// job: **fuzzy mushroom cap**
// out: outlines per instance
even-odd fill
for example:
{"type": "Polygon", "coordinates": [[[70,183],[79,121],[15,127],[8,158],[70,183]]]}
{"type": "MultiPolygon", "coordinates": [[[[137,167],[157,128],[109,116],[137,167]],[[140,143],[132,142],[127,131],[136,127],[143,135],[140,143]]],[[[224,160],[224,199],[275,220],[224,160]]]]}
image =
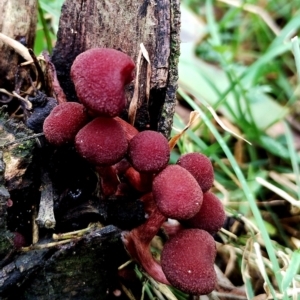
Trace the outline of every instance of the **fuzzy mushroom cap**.
{"type": "Polygon", "coordinates": [[[210,160],[205,155],[198,153],[189,153],[182,156],[181,156],[177,162],[177,164],[186,169],[194,176],[201,188],[203,192],[204,193],[210,189],[212,187],[214,179],[214,173],[212,164],[210,160]]]}
{"type": "Polygon", "coordinates": [[[124,86],[130,82],[133,79],[132,72],[135,66],[131,58],[122,52],[113,49],[105,48],[94,48],[84,52],[77,56],[71,68],[71,76],[74,83],[77,95],[82,104],[86,106],[94,115],[108,117],[113,117],[119,115],[125,107],[125,101],[124,86]]]}
{"type": "Polygon", "coordinates": [[[203,230],[197,229],[180,230],[176,235],[166,242],[162,251],[161,258],[161,265],[167,279],[173,286],[189,294],[200,295],[208,294],[214,290],[216,283],[216,274],[214,270],[214,262],[216,254],[216,248],[214,240],[210,234],[203,230]]]}
{"type": "Polygon", "coordinates": [[[163,169],[168,163],[170,155],[170,151],[168,141],[161,133],[149,130],[146,130],[135,135],[132,139],[129,144],[128,153],[129,158],[133,166],[137,171],[142,172],[157,172],[163,169]]]}
{"type": "Polygon", "coordinates": [[[203,200],[203,195],[202,191],[194,177],[185,169],[177,165],[169,165],[154,178],[152,188],[153,195],[159,209],[166,217],[180,220],[189,219],[199,211],[203,200]]]}
{"type": "Polygon", "coordinates": [[[225,213],[224,208],[221,202],[214,194],[210,192],[203,193],[203,202],[199,212],[195,216],[185,222],[190,227],[202,229],[209,232],[209,233],[214,234],[219,231],[224,224],[226,216],[225,213]]]}
{"type": "Polygon", "coordinates": [[[50,143],[55,145],[60,146],[64,144],[73,142],[77,133],[88,121],[88,115],[84,106],[78,103],[72,102],[66,102],[57,106],[52,110],[50,114],[45,120],[43,126],[43,130],[46,138],[50,143]]]}
{"type": "Polygon", "coordinates": [[[127,151],[128,143],[126,139],[125,134],[120,124],[116,120],[109,118],[104,118],[98,117],[89,123],[78,132],[75,139],[75,146],[77,151],[82,157],[86,159],[93,164],[101,166],[107,166],[112,165],[116,163],[122,159],[125,155],[127,151]]]}

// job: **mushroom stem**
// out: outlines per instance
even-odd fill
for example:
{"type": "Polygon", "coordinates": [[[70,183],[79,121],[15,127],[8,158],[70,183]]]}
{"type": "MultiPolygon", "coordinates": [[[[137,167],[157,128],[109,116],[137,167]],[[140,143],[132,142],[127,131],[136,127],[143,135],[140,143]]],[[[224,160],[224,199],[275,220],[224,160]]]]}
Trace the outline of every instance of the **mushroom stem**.
{"type": "Polygon", "coordinates": [[[152,185],[152,181],[153,175],[148,173],[141,173],[137,171],[132,167],[131,167],[126,170],[125,175],[131,186],[132,186],[138,191],[143,192],[147,192],[151,191],[152,185]]]}
{"type": "Polygon", "coordinates": [[[128,142],[136,135],[140,132],[134,127],[130,124],[125,121],[119,117],[115,117],[114,119],[121,125],[124,131],[128,142]]]}
{"type": "Polygon", "coordinates": [[[99,166],[95,168],[100,178],[101,190],[103,195],[106,196],[110,196],[116,193],[119,183],[120,183],[114,166],[100,167],[99,166]]]}
{"type": "Polygon", "coordinates": [[[184,227],[176,220],[175,220],[172,219],[167,221],[162,224],[162,228],[165,233],[169,238],[175,235],[181,230],[185,229],[185,227],[184,227]]]}
{"type": "Polygon", "coordinates": [[[122,239],[125,246],[128,252],[133,259],[140,263],[140,264],[148,274],[156,280],[160,282],[165,284],[169,284],[160,265],[153,257],[149,249],[151,241],[155,235],[156,235],[162,224],[166,221],[166,217],[161,214],[157,208],[152,209],[152,213],[145,223],[134,229],[132,231],[123,233],[122,239]]]}

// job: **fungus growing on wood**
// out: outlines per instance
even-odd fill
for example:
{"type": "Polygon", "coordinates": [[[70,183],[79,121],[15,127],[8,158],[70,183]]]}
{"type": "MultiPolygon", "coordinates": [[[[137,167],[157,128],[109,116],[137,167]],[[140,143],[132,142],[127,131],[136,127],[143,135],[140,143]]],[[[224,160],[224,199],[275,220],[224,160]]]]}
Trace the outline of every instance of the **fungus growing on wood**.
{"type": "Polygon", "coordinates": [[[90,122],[79,131],[75,138],[75,146],[77,151],[81,156],[89,161],[89,162],[98,166],[110,166],[116,163],[122,159],[125,155],[127,151],[128,144],[126,139],[125,134],[120,124],[115,120],[111,118],[104,118],[98,117],[90,122]]]}
{"type": "Polygon", "coordinates": [[[165,244],[161,254],[161,263],[162,269],[168,281],[175,287],[189,294],[202,295],[212,292],[216,284],[216,274],[214,270],[214,262],[216,254],[216,248],[214,240],[210,234],[203,230],[197,229],[189,229],[180,231],[165,244]]]}
{"type": "Polygon", "coordinates": [[[77,133],[88,121],[88,116],[84,106],[78,103],[72,102],[66,102],[57,106],[52,110],[50,114],[45,120],[43,126],[43,130],[46,138],[50,143],[55,145],[60,146],[64,144],[73,142],[75,137],[77,133]]]}
{"type": "Polygon", "coordinates": [[[151,173],[158,172],[164,168],[168,163],[170,155],[170,151],[167,139],[160,133],[155,131],[147,130],[136,134],[132,139],[129,144],[128,153],[129,158],[133,166],[137,171],[142,172],[147,172],[151,173]]]}
{"type": "Polygon", "coordinates": [[[77,95],[81,103],[85,105],[92,113],[98,116],[113,117],[117,116],[121,113],[125,106],[125,101],[124,86],[130,82],[133,78],[132,73],[134,69],[134,63],[130,57],[119,51],[107,48],[92,48],[78,55],[74,61],[71,70],[71,76],[74,83],[77,95]]]}
{"type": "Polygon", "coordinates": [[[214,194],[210,192],[203,193],[203,202],[199,212],[194,216],[190,219],[185,222],[190,227],[202,229],[212,234],[213,234],[219,231],[223,225],[226,217],[225,213],[224,208],[221,202],[214,194]]]}
{"type": "Polygon", "coordinates": [[[189,219],[199,211],[202,204],[203,197],[203,193],[196,180],[187,170],[178,165],[169,165],[154,178],[152,188],[153,186],[153,195],[159,209],[166,217],[180,220],[189,219]]]}
{"type": "Polygon", "coordinates": [[[203,192],[204,193],[210,189],[212,187],[214,179],[214,173],[212,164],[210,160],[205,155],[198,153],[187,153],[189,154],[182,155],[177,162],[177,164],[189,171],[195,178],[200,186],[203,192]]]}

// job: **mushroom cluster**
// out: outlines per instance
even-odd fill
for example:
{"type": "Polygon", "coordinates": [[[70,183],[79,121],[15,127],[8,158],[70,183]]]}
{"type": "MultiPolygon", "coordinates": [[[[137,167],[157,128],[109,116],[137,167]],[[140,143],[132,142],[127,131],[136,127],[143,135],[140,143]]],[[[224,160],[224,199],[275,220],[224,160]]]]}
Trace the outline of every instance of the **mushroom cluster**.
{"type": "Polygon", "coordinates": [[[124,195],[133,189],[143,203],[147,218],[143,224],[123,234],[123,241],[131,257],[139,262],[148,274],[160,282],[170,284],[187,293],[200,295],[209,293],[215,288],[216,278],[213,265],[216,253],[215,243],[212,235],[222,227],[225,217],[223,206],[217,197],[209,191],[214,181],[213,167],[209,159],[202,154],[192,153],[181,156],[175,165],[169,165],[170,151],[168,140],[159,132],[148,130],[140,132],[128,123],[118,117],[126,105],[124,88],[133,78],[134,63],[129,56],[117,50],[104,48],[95,48],[86,51],[77,56],[71,68],[71,76],[80,103],[66,102],[55,107],[45,121],[43,128],[46,139],[56,146],[73,143],[77,152],[94,167],[99,176],[103,197],[124,195]],[[155,260],[150,251],[150,243],[161,227],[169,238],[162,251],[160,263],[155,260]],[[178,219],[177,226],[170,226],[168,219],[178,219]]]}

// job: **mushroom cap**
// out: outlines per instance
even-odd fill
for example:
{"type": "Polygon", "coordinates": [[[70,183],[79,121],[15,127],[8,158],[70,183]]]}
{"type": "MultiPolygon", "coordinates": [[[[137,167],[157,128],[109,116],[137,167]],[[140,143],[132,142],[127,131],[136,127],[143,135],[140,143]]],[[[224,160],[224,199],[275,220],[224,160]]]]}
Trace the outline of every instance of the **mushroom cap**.
{"type": "Polygon", "coordinates": [[[123,130],[120,124],[115,120],[111,118],[104,118],[98,117],[90,122],[79,131],[75,138],[75,146],[77,151],[82,157],[86,159],[93,164],[101,166],[107,166],[112,165],[116,163],[122,159],[125,155],[127,151],[128,143],[123,130]]]}
{"type": "Polygon", "coordinates": [[[67,143],[73,142],[75,137],[77,133],[88,121],[88,115],[83,105],[75,102],[66,102],[61,104],[60,104],[53,109],[49,115],[45,120],[43,126],[43,130],[46,138],[50,143],[55,145],[60,146],[67,143]]]}
{"type": "Polygon", "coordinates": [[[214,290],[216,283],[216,274],[214,270],[214,262],[216,254],[216,248],[214,240],[210,234],[203,230],[197,229],[180,230],[176,235],[166,242],[161,254],[161,265],[167,279],[173,286],[189,294],[200,295],[207,294],[214,290]]]}
{"type": "Polygon", "coordinates": [[[154,178],[152,188],[153,195],[159,209],[166,217],[180,220],[189,219],[199,211],[202,204],[203,196],[202,191],[194,177],[185,169],[177,165],[169,165],[154,178]]]}
{"type": "Polygon", "coordinates": [[[224,224],[226,216],[223,206],[221,202],[214,194],[210,192],[203,193],[203,202],[199,212],[189,220],[186,220],[186,224],[190,227],[202,229],[209,232],[209,233],[213,234],[219,231],[224,224]]]}
{"type": "Polygon", "coordinates": [[[113,49],[105,48],[92,48],[78,55],[74,61],[71,70],[71,76],[74,83],[76,92],[80,102],[90,110],[94,115],[98,116],[113,117],[119,115],[124,108],[126,103],[125,101],[124,86],[130,82],[133,79],[132,72],[135,66],[131,58],[122,52],[113,49]]]}
{"type": "Polygon", "coordinates": [[[135,135],[129,143],[128,154],[130,161],[135,169],[140,172],[147,172],[151,173],[158,172],[164,168],[168,163],[170,156],[170,151],[168,141],[161,133],[149,130],[146,130],[135,135]]]}
{"type": "Polygon", "coordinates": [[[210,189],[212,187],[214,179],[214,173],[212,164],[208,157],[200,153],[189,153],[182,156],[181,156],[177,162],[177,164],[186,169],[194,176],[201,188],[203,192],[204,193],[210,189]]]}

